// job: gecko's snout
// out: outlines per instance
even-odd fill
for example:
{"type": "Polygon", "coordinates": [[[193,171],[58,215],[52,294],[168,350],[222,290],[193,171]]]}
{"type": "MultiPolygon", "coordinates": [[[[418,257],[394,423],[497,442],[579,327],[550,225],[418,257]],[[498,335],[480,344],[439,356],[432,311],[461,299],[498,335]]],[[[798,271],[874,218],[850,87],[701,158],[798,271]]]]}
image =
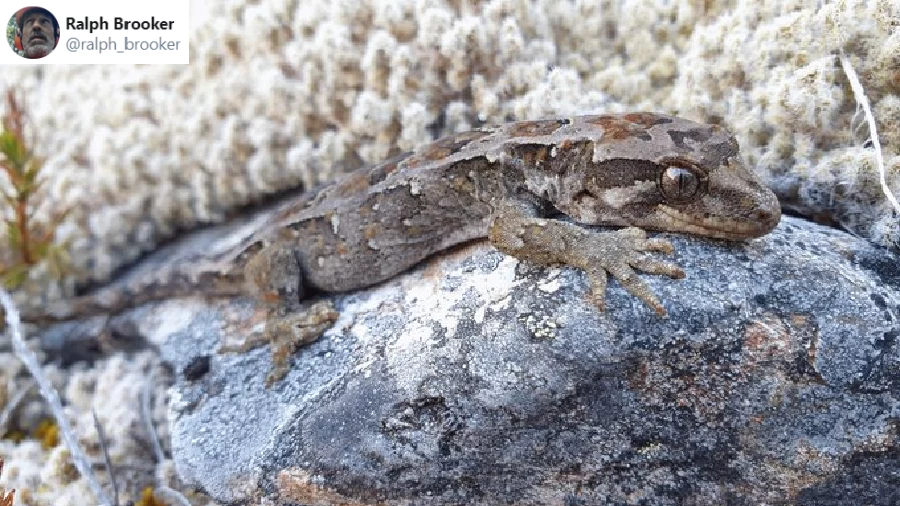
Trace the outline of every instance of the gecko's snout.
{"type": "Polygon", "coordinates": [[[772,231],[779,224],[782,213],[780,205],[776,197],[772,192],[767,190],[765,202],[752,212],[751,221],[758,223],[758,229],[759,233],[756,237],[764,235],[772,231]]]}
{"type": "Polygon", "coordinates": [[[759,224],[760,235],[766,234],[774,229],[780,221],[781,213],[780,207],[773,209],[762,209],[754,211],[751,216],[751,220],[759,224]]]}

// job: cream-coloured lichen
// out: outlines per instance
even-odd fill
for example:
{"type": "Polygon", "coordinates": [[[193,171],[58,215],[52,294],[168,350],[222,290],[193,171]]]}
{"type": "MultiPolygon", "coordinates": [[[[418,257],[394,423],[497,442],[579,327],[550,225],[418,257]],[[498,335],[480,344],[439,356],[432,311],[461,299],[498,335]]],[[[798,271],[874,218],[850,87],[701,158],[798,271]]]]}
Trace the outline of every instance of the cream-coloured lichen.
{"type": "Polygon", "coordinates": [[[900,4],[890,0],[821,2],[818,6],[808,2],[763,2],[758,9],[749,6],[725,12],[701,31],[695,31],[692,38],[705,40],[690,47],[694,53],[683,59],[682,71],[674,86],[674,108],[699,120],[723,120],[737,133],[746,161],[767,179],[787,205],[806,213],[830,218],[855,233],[888,247],[899,248],[900,226],[879,183],[872,146],[864,141],[869,133],[856,113],[857,104],[837,57],[842,47],[859,75],[877,121],[887,170],[886,181],[896,194],[900,187],[900,133],[895,106],[900,96],[900,4]]]}
{"type": "Polygon", "coordinates": [[[190,66],[84,66],[12,67],[5,70],[2,83],[25,90],[37,127],[33,130],[55,180],[45,198],[76,206],[61,231],[84,278],[102,279],[179,230],[222,219],[226,212],[285,188],[315,183],[450,132],[483,124],[561,114],[652,109],[725,124],[737,133],[748,161],[795,207],[830,215],[857,233],[894,246],[898,233],[876,188],[869,187],[870,151],[855,139],[851,121],[856,106],[835,54],[842,46],[858,71],[882,130],[889,185],[897,189],[897,103],[900,92],[900,37],[898,3],[891,0],[820,2],[765,0],[760,2],[638,1],[634,2],[489,0],[474,3],[436,0],[389,0],[261,3],[231,0],[207,3],[206,20],[192,33],[190,66]]]}
{"type": "MultiPolygon", "coordinates": [[[[147,351],[128,358],[120,353],[97,363],[91,369],[80,366],[65,371],[53,366],[45,366],[45,372],[58,389],[79,442],[93,461],[103,462],[91,412],[95,411],[106,435],[106,442],[121,490],[121,501],[137,499],[131,492],[155,484],[156,465],[141,418],[140,393],[149,372],[157,367],[158,359],[153,352],[147,351]]],[[[21,497],[27,496],[31,499],[27,504],[53,506],[82,506],[86,497],[94,497],[85,480],[79,475],[64,444],[43,450],[40,442],[29,437],[20,443],[0,438],[0,451],[5,461],[0,487],[15,488],[21,497]]],[[[32,428],[38,420],[51,417],[44,403],[35,390],[25,404],[17,409],[14,421],[17,427],[32,428]]],[[[152,416],[164,442],[168,440],[164,402],[156,402],[152,416]]],[[[97,466],[97,476],[109,487],[108,475],[97,466]]],[[[0,353],[0,363],[14,360],[11,354],[0,353]]],[[[159,384],[154,393],[163,400],[164,387],[159,384]]],[[[28,383],[23,379],[12,388],[19,388],[28,383]]],[[[158,469],[165,469],[169,463],[162,463],[158,469]]]]}

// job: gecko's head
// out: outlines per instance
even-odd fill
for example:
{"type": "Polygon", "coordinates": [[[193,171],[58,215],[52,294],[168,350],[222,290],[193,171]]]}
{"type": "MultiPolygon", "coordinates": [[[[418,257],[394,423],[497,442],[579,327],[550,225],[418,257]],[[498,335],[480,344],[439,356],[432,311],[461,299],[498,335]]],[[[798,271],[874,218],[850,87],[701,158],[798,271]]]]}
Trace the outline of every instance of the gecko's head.
{"type": "Polygon", "coordinates": [[[603,116],[595,118],[604,133],[594,140],[593,160],[584,167],[584,172],[577,177],[583,182],[567,199],[565,212],[577,220],[587,223],[609,223],[733,240],[758,237],[770,232],[780,221],[781,211],[776,196],[741,162],[735,137],[721,127],[701,124],[679,118],[647,113],[618,116],[603,116]]]}

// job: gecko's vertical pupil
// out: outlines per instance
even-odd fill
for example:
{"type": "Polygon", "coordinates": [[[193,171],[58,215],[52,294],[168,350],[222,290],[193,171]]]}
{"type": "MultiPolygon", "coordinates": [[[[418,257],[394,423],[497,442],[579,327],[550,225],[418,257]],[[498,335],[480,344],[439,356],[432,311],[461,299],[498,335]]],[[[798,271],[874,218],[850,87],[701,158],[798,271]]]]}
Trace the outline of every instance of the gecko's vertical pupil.
{"type": "Polygon", "coordinates": [[[660,189],[666,199],[673,202],[685,202],[691,200],[698,192],[700,188],[700,181],[697,175],[689,169],[675,166],[669,166],[662,174],[660,180],[660,189]]]}

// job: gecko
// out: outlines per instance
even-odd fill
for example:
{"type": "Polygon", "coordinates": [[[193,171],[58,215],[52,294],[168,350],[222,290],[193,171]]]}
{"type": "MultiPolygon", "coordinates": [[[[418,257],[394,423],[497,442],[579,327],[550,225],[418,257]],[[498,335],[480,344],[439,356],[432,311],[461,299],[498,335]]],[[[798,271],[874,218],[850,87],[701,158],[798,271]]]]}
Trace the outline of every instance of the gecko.
{"type": "Polygon", "coordinates": [[[609,276],[661,316],[667,315],[663,304],[635,271],[677,278],[685,277],[680,267],[645,253],[673,253],[673,245],[665,239],[647,237],[647,230],[681,233],[733,241],[759,237],[776,228],[782,212],[775,196],[743,162],[734,136],[722,127],[657,113],[631,112],[514,122],[448,136],[370,167],[361,168],[316,191],[301,194],[280,208],[267,225],[213,263],[216,267],[198,275],[196,266],[187,265],[191,279],[131,286],[116,296],[83,296],[23,317],[26,321],[62,320],[104,312],[116,312],[149,300],[169,298],[186,293],[250,294],[269,308],[264,333],[271,342],[275,366],[269,379],[276,379],[285,373],[285,363],[298,346],[315,341],[338,317],[330,301],[307,302],[309,292],[346,293],[383,282],[415,266],[428,257],[463,242],[485,238],[500,251],[523,261],[544,265],[567,265],[584,271],[589,282],[588,301],[602,311],[609,276]],[[621,228],[603,231],[585,227],[596,225],[621,228]]]}

